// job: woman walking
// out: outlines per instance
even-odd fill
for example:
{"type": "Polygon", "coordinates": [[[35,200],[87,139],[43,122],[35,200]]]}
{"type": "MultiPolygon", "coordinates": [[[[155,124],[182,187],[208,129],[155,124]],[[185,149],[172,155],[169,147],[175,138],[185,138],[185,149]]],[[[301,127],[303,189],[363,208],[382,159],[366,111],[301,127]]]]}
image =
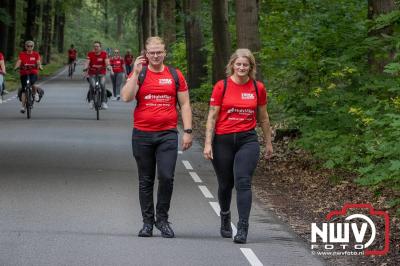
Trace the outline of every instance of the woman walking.
{"type": "Polygon", "coordinates": [[[221,224],[220,233],[222,237],[228,238],[232,237],[231,218],[230,206],[233,186],[237,193],[237,206],[239,217],[237,234],[234,238],[234,243],[246,243],[247,238],[252,200],[251,180],[259,158],[260,147],[255,129],[257,122],[262,128],[265,145],[265,159],[269,159],[272,154],[271,132],[268,114],[266,108],[267,96],[264,84],[255,80],[256,68],[255,58],[249,49],[238,49],[232,55],[226,68],[227,78],[219,81],[215,84],[210,101],[210,107],[206,127],[206,135],[204,151],[204,157],[211,160],[218,179],[218,198],[221,210],[221,224]]]}

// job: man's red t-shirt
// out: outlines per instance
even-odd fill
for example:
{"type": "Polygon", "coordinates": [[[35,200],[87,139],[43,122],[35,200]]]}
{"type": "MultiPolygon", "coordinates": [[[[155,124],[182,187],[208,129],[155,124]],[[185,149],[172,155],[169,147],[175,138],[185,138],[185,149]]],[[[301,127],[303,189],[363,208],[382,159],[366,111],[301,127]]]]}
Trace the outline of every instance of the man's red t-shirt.
{"type": "Polygon", "coordinates": [[[110,58],[110,64],[112,67],[114,73],[120,73],[124,71],[123,64],[124,64],[124,60],[123,58],[119,56],[115,56],[115,57],[110,58]]]}
{"type": "Polygon", "coordinates": [[[214,86],[210,101],[210,106],[219,106],[221,107],[215,127],[215,134],[228,134],[238,132],[242,132],[254,129],[256,126],[256,116],[257,106],[265,105],[267,102],[267,95],[265,87],[263,83],[257,81],[258,93],[258,99],[253,82],[251,79],[246,83],[241,85],[237,84],[229,77],[227,80],[227,88],[223,97],[224,81],[222,80],[218,81],[214,86]]]}
{"type": "Polygon", "coordinates": [[[68,55],[70,59],[74,59],[75,60],[77,56],[77,50],[75,49],[69,49],[68,51],[68,55]]]}
{"type": "Polygon", "coordinates": [[[102,51],[98,54],[97,54],[93,51],[92,51],[87,54],[87,59],[90,60],[89,65],[89,69],[88,74],[91,75],[96,75],[97,73],[96,69],[97,70],[100,69],[99,73],[98,74],[102,75],[106,75],[106,65],[107,53],[104,51],[102,51]]]}
{"type": "Polygon", "coordinates": [[[38,68],[37,61],[41,60],[40,59],[40,56],[38,52],[34,51],[30,53],[26,52],[28,51],[24,51],[19,53],[19,60],[21,61],[20,70],[20,74],[21,76],[33,74],[38,76],[38,68]]]}
{"type": "Polygon", "coordinates": [[[128,55],[126,54],[124,58],[126,66],[127,65],[131,65],[133,61],[133,55],[128,55]]]}
{"type": "MultiPolygon", "coordinates": [[[[174,79],[172,75],[169,71],[168,67],[164,66],[163,72],[154,72],[149,69],[147,71],[146,76],[136,96],[138,103],[134,111],[134,119],[133,124],[134,128],[144,131],[161,131],[177,128],[178,114],[176,109],[177,95],[176,88],[174,79]]],[[[177,73],[179,78],[179,92],[187,91],[188,87],[185,79],[181,72],[177,69],[177,73]]]]}
{"type": "MultiPolygon", "coordinates": [[[[4,57],[2,53],[0,51],[0,61],[5,59],[4,58],[4,57]]],[[[3,72],[1,68],[0,69],[0,74],[3,74],[3,72]]]]}

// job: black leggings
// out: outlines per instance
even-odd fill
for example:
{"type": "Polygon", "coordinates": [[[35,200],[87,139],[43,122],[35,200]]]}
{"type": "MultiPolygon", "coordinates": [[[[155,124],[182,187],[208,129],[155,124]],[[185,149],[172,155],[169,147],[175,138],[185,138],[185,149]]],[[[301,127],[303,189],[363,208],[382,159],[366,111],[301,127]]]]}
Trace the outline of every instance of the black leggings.
{"type": "Polygon", "coordinates": [[[230,208],[233,187],[235,186],[237,194],[237,206],[240,220],[248,221],[250,213],[252,201],[251,180],[259,158],[260,148],[257,135],[254,129],[250,131],[220,135],[215,135],[213,142],[213,158],[212,162],[217,176],[219,185],[218,192],[218,197],[220,206],[222,212],[228,212],[230,208]]]}
{"type": "Polygon", "coordinates": [[[143,220],[144,223],[153,224],[155,219],[154,214],[154,209],[153,194],[156,168],[159,183],[158,186],[156,212],[156,220],[161,221],[161,220],[168,221],[168,212],[170,208],[170,204],[173,188],[174,175],[177,156],[178,143],[177,130],[172,130],[153,132],[144,132],[134,128],[132,136],[132,142],[133,154],[136,160],[139,174],[139,197],[143,220]]]}

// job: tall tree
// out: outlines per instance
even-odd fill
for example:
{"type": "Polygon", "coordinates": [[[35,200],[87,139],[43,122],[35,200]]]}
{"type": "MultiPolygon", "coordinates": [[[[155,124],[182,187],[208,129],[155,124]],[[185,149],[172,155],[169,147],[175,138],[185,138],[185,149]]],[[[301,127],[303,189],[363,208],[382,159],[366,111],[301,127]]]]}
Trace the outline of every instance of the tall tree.
{"type": "Polygon", "coordinates": [[[17,23],[16,16],[16,1],[14,0],[15,1],[10,1],[9,7],[10,23],[8,27],[8,34],[6,58],[7,60],[11,60],[14,56],[15,51],[16,33],[16,21],[17,23]]]}
{"type": "Polygon", "coordinates": [[[162,20],[162,35],[165,42],[167,46],[168,46],[175,42],[176,40],[176,0],[165,0],[161,1],[161,9],[160,7],[162,14],[161,13],[162,20]]]}
{"type": "Polygon", "coordinates": [[[151,36],[152,32],[151,31],[151,1],[153,0],[143,0],[142,5],[141,23],[142,25],[143,38],[144,42],[145,42],[147,38],[151,36]]]}
{"type": "Polygon", "coordinates": [[[0,0],[0,7],[1,5],[0,14],[0,52],[5,53],[7,50],[9,23],[10,25],[9,7],[10,3],[9,0],[0,0]]]}
{"type": "MultiPolygon", "coordinates": [[[[236,22],[237,44],[238,48],[247,48],[256,53],[261,49],[261,45],[258,22],[258,0],[236,0],[236,22]]],[[[260,79],[262,78],[259,70],[257,73],[257,78],[260,79]]],[[[259,60],[258,63],[259,66],[259,60]]]]}
{"type": "Polygon", "coordinates": [[[65,11],[63,10],[61,11],[60,11],[58,27],[58,31],[57,44],[58,52],[61,53],[64,51],[64,43],[65,25],[65,11]]]}
{"type": "Polygon", "coordinates": [[[51,52],[51,42],[52,30],[51,32],[52,25],[51,21],[52,17],[51,15],[52,7],[52,0],[46,0],[46,1],[43,7],[42,20],[42,41],[40,50],[42,55],[43,61],[46,64],[50,62],[51,52]]]}
{"type": "Polygon", "coordinates": [[[39,5],[37,5],[37,1],[35,0],[25,0],[26,4],[26,12],[25,29],[24,40],[36,40],[38,32],[38,25],[36,19],[38,11],[39,5]]]}
{"type": "MultiPolygon", "coordinates": [[[[367,15],[368,19],[372,20],[376,19],[380,15],[389,13],[396,9],[395,0],[368,0],[368,13],[367,15]]],[[[370,50],[368,57],[368,62],[372,71],[382,72],[385,66],[394,56],[394,52],[390,50],[389,54],[382,56],[382,53],[378,51],[374,51],[370,50]]],[[[371,38],[373,36],[382,39],[384,35],[393,35],[393,25],[389,25],[379,29],[371,29],[368,34],[371,38]]]]}
{"type": "Polygon", "coordinates": [[[142,21],[143,13],[143,2],[142,2],[137,6],[136,11],[136,20],[138,39],[137,37],[138,43],[138,47],[139,51],[143,50],[144,46],[144,36],[143,19],[142,21]]]}
{"type": "Polygon", "coordinates": [[[228,24],[228,0],[213,0],[212,4],[212,19],[213,41],[214,50],[213,59],[213,64],[212,79],[214,84],[218,79],[223,79],[225,76],[225,66],[228,62],[231,51],[231,44],[229,31],[228,24]]]}
{"type": "Polygon", "coordinates": [[[201,8],[201,0],[184,0],[185,24],[186,46],[186,50],[188,70],[187,74],[189,86],[191,88],[199,88],[203,80],[207,76],[206,61],[206,56],[205,49],[203,49],[203,34],[201,30],[199,16],[201,8]]]}
{"type": "Polygon", "coordinates": [[[158,21],[157,17],[158,11],[158,1],[156,0],[150,0],[151,2],[151,35],[153,36],[157,36],[159,32],[158,29],[158,21]]]}

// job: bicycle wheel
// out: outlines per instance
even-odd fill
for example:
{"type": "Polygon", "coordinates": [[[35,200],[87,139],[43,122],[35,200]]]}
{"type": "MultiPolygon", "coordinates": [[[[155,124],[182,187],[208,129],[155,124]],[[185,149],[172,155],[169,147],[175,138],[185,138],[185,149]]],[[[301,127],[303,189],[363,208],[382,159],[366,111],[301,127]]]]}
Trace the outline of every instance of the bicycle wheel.
{"type": "Polygon", "coordinates": [[[99,119],[99,113],[101,106],[101,97],[100,88],[95,88],[94,102],[96,113],[96,117],[98,121],[99,119]]]}
{"type": "Polygon", "coordinates": [[[31,117],[31,111],[33,103],[33,101],[32,96],[33,98],[32,92],[30,88],[27,88],[25,94],[26,102],[25,107],[26,105],[26,109],[27,119],[30,119],[31,117]]]}

